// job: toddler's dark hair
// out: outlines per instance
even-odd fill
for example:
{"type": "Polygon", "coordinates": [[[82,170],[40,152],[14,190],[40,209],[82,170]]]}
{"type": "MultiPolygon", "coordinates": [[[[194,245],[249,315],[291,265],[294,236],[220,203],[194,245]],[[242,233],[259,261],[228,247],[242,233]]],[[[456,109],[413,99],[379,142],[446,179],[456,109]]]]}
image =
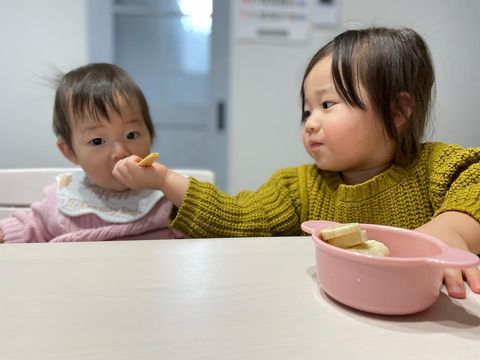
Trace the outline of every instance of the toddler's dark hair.
{"type": "Polygon", "coordinates": [[[396,141],[397,146],[395,158],[396,163],[402,166],[410,164],[418,155],[422,140],[429,123],[435,77],[430,51],[422,37],[412,29],[396,29],[377,27],[358,30],[349,30],[337,36],[318,51],[313,57],[307,67],[302,81],[301,96],[303,114],[305,102],[304,84],[306,78],[316,63],[327,56],[332,56],[332,75],[336,91],[343,100],[351,106],[366,109],[365,102],[360,94],[363,89],[374,111],[378,112],[383,120],[383,125],[387,135],[396,141]],[[395,126],[392,110],[392,106],[402,110],[400,105],[401,95],[407,93],[413,102],[412,113],[404,125],[399,128],[395,126]]]}
{"type": "Polygon", "coordinates": [[[105,63],[92,63],[75,69],[60,77],[57,83],[53,113],[53,130],[57,137],[62,137],[72,151],[71,117],[80,118],[84,113],[99,121],[103,118],[108,119],[108,111],[113,110],[119,114],[118,95],[130,102],[137,101],[143,118],[153,142],[155,133],[147,102],[141,90],[128,73],[116,65],[105,63]]]}

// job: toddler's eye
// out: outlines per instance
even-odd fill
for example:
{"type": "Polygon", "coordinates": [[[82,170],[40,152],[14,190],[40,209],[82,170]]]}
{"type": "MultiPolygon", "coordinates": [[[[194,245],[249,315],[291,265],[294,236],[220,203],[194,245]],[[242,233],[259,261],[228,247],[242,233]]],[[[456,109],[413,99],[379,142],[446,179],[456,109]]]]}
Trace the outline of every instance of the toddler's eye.
{"type": "Polygon", "coordinates": [[[127,134],[127,139],[131,140],[136,139],[140,136],[139,132],[133,131],[135,132],[131,132],[127,134]]]}
{"type": "Polygon", "coordinates": [[[326,101],[322,103],[322,107],[323,109],[327,109],[334,105],[334,103],[330,101],[326,101]]]}
{"type": "Polygon", "coordinates": [[[303,111],[302,116],[302,122],[305,122],[307,118],[311,115],[311,112],[309,111],[303,111]]]}
{"type": "Polygon", "coordinates": [[[104,140],[101,138],[95,138],[91,140],[90,141],[89,143],[96,146],[100,145],[104,143],[104,140]]]}

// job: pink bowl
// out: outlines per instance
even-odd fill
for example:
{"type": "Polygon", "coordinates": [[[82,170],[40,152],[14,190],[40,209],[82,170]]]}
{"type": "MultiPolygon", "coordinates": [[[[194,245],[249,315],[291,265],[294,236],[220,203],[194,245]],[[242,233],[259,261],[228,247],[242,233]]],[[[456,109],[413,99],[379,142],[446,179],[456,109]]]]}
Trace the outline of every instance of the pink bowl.
{"type": "Polygon", "coordinates": [[[367,231],[368,238],[383,242],[390,250],[390,255],[386,257],[373,256],[351,252],[328,244],[317,236],[320,230],[338,224],[330,221],[305,221],[301,226],[304,231],[311,234],[315,244],[317,277],[319,285],[328,295],[347,306],[372,313],[395,315],[409,314],[421,311],[432,305],[438,298],[442,284],[444,268],[463,268],[475,266],[480,262],[479,257],[472,253],[449,247],[441,241],[431,236],[410,230],[382,225],[360,224],[361,228],[367,231]]]}

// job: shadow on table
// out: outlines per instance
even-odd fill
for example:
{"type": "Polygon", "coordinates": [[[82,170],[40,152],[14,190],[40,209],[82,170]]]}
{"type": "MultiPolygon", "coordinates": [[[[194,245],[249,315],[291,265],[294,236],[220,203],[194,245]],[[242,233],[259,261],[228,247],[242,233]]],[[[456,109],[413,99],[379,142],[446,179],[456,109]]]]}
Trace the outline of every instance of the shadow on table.
{"type": "MultiPolygon", "coordinates": [[[[363,322],[367,322],[373,325],[389,327],[389,329],[393,328],[407,332],[427,332],[432,333],[439,332],[443,333],[447,331],[458,336],[468,338],[480,338],[480,302],[468,302],[465,300],[453,299],[441,291],[438,299],[432,306],[421,312],[408,315],[382,315],[374,314],[354,309],[342,304],[317,287],[317,280],[314,266],[307,269],[307,273],[315,283],[314,286],[315,297],[321,300],[325,300],[337,308],[343,313],[356,319],[363,322]]],[[[480,296],[471,292],[466,296],[480,296]]]]}

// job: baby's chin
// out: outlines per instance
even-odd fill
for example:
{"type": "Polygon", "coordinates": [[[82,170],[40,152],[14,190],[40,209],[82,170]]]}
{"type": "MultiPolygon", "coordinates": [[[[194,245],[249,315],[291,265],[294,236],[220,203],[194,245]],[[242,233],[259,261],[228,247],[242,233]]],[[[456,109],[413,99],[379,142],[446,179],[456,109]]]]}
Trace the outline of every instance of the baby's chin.
{"type": "Polygon", "coordinates": [[[123,186],[114,189],[110,189],[111,191],[118,192],[124,192],[130,190],[131,190],[131,189],[127,187],[122,185],[123,186]]]}
{"type": "Polygon", "coordinates": [[[120,183],[115,183],[117,184],[112,184],[113,186],[108,188],[108,190],[118,192],[124,192],[131,189],[128,188],[128,187],[120,183]]]}
{"type": "Polygon", "coordinates": [[[107,184],[99,184],[97,183],[96,185],[106,190],[114,192],[124,192],[131,189],[128,188],[128,187],[115,180],[114,180],[112,181],[111,181],[107,184]]]}

